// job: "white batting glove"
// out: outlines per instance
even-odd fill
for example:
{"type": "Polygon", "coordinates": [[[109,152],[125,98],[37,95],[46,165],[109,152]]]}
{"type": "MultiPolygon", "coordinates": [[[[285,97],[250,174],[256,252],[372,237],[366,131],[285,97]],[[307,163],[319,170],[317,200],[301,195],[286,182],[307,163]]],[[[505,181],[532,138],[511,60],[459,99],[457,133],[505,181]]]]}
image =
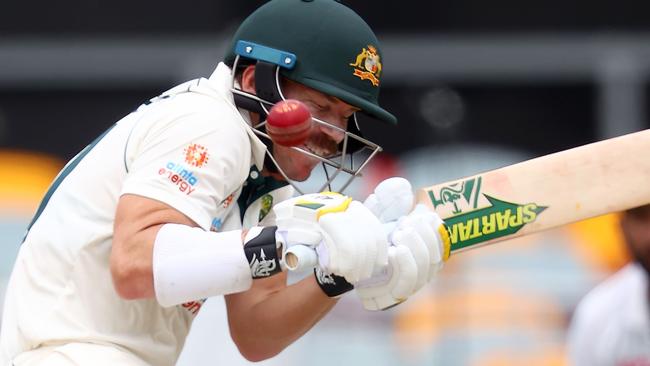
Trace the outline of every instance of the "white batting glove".
{"type": "Polygon", "coordinates": [[[372,212],[361,203],[341,194],[326,192],[318,194],[307,194],[280,203],[273,208],[276,215],[277,232],[285,244],[285,250],[294,245],[301,244],[315,249],[318,254],[319,267],[327,274],[333,273],[344,278],[351,283],[368,279],[375,272],[388,264],[388,243],[380,222],[372,212]]]}
{"type": "Polygon", "coordinates": [[[368,280],[355,283],[355,287],[364,307],[369,310],[385,310],[404,301],[431,280],[442,267],[443,261],[449,256],[449,237],[443,222],[437,214],[420,205],[411,211],[414,199],[410,183],[404,178],[390,178],[380,183],[365,203],[376,215],[384,220],[384,229],[388,231],[389,245],[388,252],[389,262],[388,266],[377,272],[368,280]]]}
{"type": "Polygon", "coordinates": [[[410,182],[404,178],[398,177],[394,177],[383,180],[375,187],[374,192],[369,195],[364,202],[364,205],[370,209],[379,219],[383,223],[394,223],[401,217],[406,215],[413,209],[414,196],[410,182]]]}
{"type": "Polygon", "coordinates": [[[423,241],[427,248],[429,255],[429,271],[421,275],[426,279],[425,283],[434,278],[439,270],[443,268],[443,263],[447,260],[450,254],[450,240],[448,231],[439,215],[432,211],[422,204],[418,204],[412,212],[408,215],[399,219],[398,224],[398,229],[413,229],[423,241]]]}

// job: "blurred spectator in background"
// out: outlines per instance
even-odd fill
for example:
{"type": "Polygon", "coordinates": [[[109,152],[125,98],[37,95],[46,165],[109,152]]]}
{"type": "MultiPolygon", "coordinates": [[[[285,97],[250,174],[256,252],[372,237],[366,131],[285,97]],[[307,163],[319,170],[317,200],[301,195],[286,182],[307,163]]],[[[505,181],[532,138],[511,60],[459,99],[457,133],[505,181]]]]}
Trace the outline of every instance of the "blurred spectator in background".
{"type": "Polygon", "coordinates": [[[569,357],[572,365],[581,366],[650,366],[650,205],[640,207],[626,211],[622,216],[620,225],[629,251],[634,261],[626,266],[586,295],[577,307],[569,330],[568,339],[569,357]]]}

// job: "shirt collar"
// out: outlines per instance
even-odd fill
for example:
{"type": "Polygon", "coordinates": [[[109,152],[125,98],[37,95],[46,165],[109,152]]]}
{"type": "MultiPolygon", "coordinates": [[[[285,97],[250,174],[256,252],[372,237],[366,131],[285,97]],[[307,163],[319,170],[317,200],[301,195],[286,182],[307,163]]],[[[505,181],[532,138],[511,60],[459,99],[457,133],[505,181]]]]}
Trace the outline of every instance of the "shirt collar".
{"type": "Polygon", "coordinates": [[[250,113],[246,110],[235,107],[233,94],[230,90],[233,84],[232,69],[222,62],[220,62],[208,80],[214,90],[215,90],[229,101],[239,112],[245,124],[247,133],[251,143],[254,163],[259,170],[262,170],[267,147],[253,131],[250,117],[250,113]]]}

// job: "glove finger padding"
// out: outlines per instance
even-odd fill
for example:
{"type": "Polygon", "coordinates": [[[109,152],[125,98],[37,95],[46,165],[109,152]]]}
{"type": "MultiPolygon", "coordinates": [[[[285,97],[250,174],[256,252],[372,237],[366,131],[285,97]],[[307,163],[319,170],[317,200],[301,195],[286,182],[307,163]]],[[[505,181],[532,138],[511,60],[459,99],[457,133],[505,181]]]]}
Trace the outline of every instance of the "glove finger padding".
{"type": "Polygon", "coordinates": [[[378,184],[374,190],[374,193],[370,194],[364,202],[364,205],[369,208],[382,223],[394,221],[410,212],[413,207],[414,197],[411,184],[408,180],[400,177],[393,177],[384,180],[378,184]]]}
{"type": "Polygon", "coordinates": [[[428,282],[429,278],[430,265],[431,261],[430,256],[430,251],[427,247],[427,245],[418,233],[412,228],[408,227],[406,228],[399,228],[394,231],[391,237],[391,242],[398,247],[402,246],[409,249],[415,261],[417,274],[417,279],[414,292],[420,289],[428,282]]]}
{"type": "Polygon", "coordinates": [[[380,222],[361,202],[352,201],[345,211],[326,213],[320,217],[319,224],[323,232],[325,239],[323,243],[326,247],[328,255],[327,271],[344,277],[348,281],[354,283],[371,277],[376,268],[387,265],[388,260],[387,256],[388,243],[380,222]]]}
{"type": "Polygon", "coordinates": [[[357,283],[355,287],[365,309],[374,311],[379,310],[384,310],[399,304],[407,299],[415,290],[418,276],[417,271],[417,265],[411,251],[406,247],[402,245],[392,246],[388,248],[388,265],[382,273],[365,282],[364,281],[357,283]]]}
{"type": "Polygon", "coordinates": [[[441,218],[435,213],[431,211],[422,204],[418,204],[411,214],[400,219],[398,227],[403,228],[412,228],[419,234],[428,249],[429,259],[428,280],[431,280],[442,267],[444,262],[449,257],[449,252],[450,240],[443,222],[441,218]]]}

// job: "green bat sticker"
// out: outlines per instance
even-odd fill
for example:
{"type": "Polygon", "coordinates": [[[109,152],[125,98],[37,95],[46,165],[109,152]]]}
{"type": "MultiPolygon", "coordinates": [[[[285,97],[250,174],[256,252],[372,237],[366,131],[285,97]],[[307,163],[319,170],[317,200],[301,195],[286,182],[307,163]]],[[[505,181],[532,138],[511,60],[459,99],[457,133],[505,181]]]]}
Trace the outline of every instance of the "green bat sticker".
{"type": "Polygon", "coordinates": [[[478,177],[441,188],[438,192],[429,191],[428,194],[434,207],[449,204],[453,205],[452,211],[453,215],[444,219],[449,231],[451,242],[451,250],[454,251],[493,239],[511,235],[517,232],[527,224],[534,222],[539,214],[548,207],[532,203],[521,204],[508,202],[480,193],[482,178],[478,177]],[[478,203],[481,196],[487,199],[489,206],[478,208],[478,203]]]}

